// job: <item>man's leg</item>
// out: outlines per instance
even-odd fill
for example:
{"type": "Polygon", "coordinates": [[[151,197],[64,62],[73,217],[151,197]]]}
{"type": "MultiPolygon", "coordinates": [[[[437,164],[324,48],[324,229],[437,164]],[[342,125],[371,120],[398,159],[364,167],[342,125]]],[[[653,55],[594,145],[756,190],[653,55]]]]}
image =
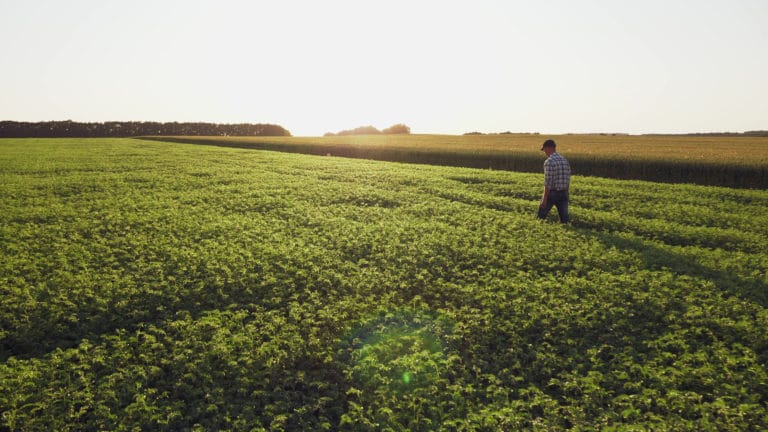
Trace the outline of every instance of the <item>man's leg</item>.
{"type": "Polygon", "coordinates": [[[561,223],[567,223],[570,221],[569,208],[569,197],[567,192],[563,192],[558,194],[557,200],[554,204],[557,208],[559,217],[561,223]]]}
{"type": "Polygon", "coordinates": [[[539,207],[537,217],[540,219],[546,219],[547,216],[551,209],[554,204],[552,197],[551,199],[551,195],[550,193],[550,197],[548,197],[546,205],[543,207],[539,207]]]}

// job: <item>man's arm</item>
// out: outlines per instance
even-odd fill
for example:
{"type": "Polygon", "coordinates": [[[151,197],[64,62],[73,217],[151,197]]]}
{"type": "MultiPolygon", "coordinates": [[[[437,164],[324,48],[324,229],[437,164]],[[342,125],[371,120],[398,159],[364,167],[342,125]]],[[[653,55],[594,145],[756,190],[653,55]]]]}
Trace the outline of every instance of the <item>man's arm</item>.
{"type": "Polygon", "coordinates": [[[540,204],[541,209],[546,206],[551,187],[550,188],[551,180],[551,174],[549,164],[550,161],[549,158],[543,163],[544,173],[544,186],[545,184],[543,195],[540,204]]]}

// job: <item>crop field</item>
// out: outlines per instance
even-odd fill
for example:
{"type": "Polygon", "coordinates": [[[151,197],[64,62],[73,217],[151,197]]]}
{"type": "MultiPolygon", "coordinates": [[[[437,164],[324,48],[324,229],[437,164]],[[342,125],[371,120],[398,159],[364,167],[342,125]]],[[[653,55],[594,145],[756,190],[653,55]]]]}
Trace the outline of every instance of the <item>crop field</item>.
{"type": "MultiPolygon", "coordinates": [[[[582,175],[626,179],[760,189],[768,189],[768,137],[746,136],[622,135],[594,134],[569,134],[545,137],[556,139],[558,150],[564,153],[582,175]]],[[[313,137],[170,137],[151,138],[180,142],[303,153],[308,154],[341,156],[401,162],[480,168],[489,168],[522,172],[541,172],[541,144],[545,138],[537,134],[495,134],[489,135],[449,136],[443,135],[381,135],[313,137]]]]}
{"type": "Polygon", "coordinates": [[[572,225],[534,219],[542,188],[542,174],[398,163],[130,139],[3,139],[0,148],[0,430],[433,431],[602,430],[767,430],[768,422],[768,194],[766,190],[605,179],[575,170],[571,190],[572,225]]]}

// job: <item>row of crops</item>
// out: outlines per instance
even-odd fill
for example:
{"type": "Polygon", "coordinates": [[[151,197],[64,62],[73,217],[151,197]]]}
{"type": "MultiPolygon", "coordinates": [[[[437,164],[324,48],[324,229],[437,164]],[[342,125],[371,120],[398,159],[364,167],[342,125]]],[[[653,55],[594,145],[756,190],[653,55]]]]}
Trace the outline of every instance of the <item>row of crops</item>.
{"type": "Polygon", "coordinates": [[[453,431],[601,429],[708,430],[761,430],[768,425],[768,191],[610,180],[579,176],[572,179],[572,225],[535,220],[542,175],[390,163],[122,139],[87,140],[0,140],[0,430],[440,430],[453,431]]]}

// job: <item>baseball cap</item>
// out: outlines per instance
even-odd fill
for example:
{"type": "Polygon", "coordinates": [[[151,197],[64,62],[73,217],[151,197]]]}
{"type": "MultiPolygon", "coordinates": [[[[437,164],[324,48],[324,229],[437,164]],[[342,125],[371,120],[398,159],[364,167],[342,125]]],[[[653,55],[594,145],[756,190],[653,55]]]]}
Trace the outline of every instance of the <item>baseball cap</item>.
{"type": "Polygon", "coordinates": [[[554,140],[550,139],[547,139],[543,144],[541,148],[541,150],[544,150],[545,147],[556,147],[556,144],[554,140]]]}

